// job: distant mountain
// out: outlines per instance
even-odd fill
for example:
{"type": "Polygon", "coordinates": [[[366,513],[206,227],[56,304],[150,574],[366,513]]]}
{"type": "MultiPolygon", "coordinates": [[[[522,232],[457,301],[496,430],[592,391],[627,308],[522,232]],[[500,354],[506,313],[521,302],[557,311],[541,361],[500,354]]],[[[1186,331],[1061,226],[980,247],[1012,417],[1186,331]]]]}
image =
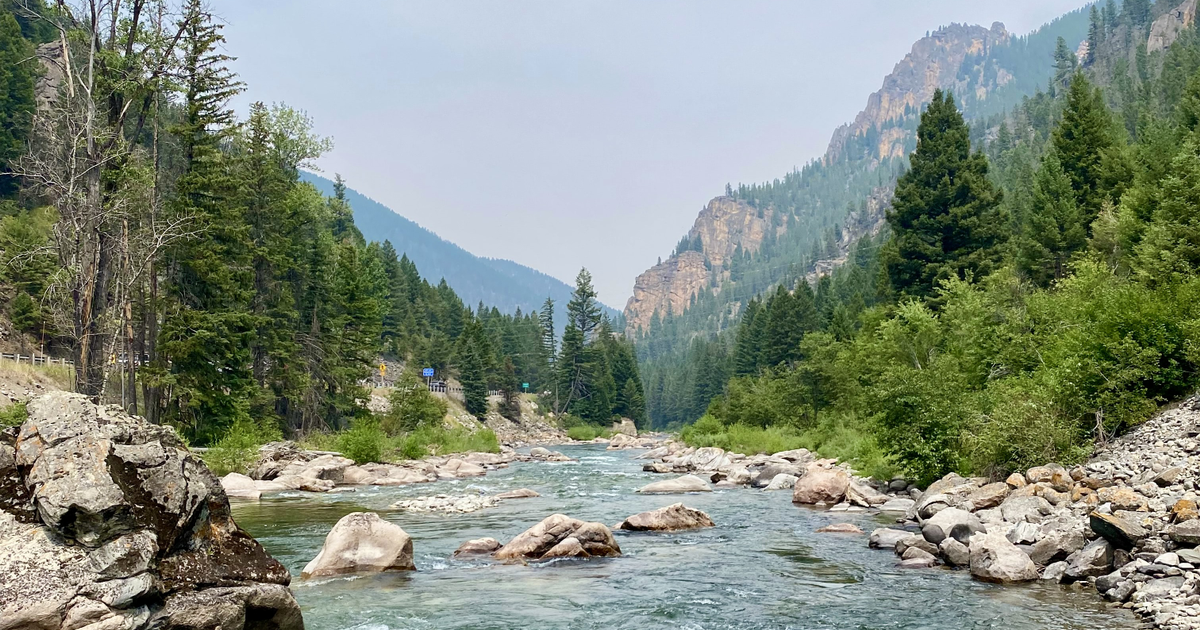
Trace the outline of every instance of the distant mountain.
{"type": "MultiPolygon", "coordinates": [[[[858,239],[881,231],[895,178],[906,168],[908,156],[915,148],[920,113],[937,89],[949,89],[973,126],[973,141],[977,146],[990,124],[1048,83],[1054,71],[1053,56],[1059,36],[1074,50],[1087,35],[1088,11],[1082,8],[1065,15],[1027,35],[1013,36],[998,22],[989,27],[951,23],[917,41],[853,120],[835,131],[825,155],[771,182],[730,187],[706,206],[672,254],[639,276],[624,310],[627,334],[639,340],[639,358],[648,359],[685,351],[694,338],[711,336],[736,324],[747,301],[781,283],[828,272],[842,262],[858,239]]],[[[1159,30],[1168,35],[1183,27],[1163,25],[1159,30]]],[[[1183,16],[1178,24],[1191,23],[1183,16]]]]}
{"type": "MultiPolygon", "coordinates": [[[[551,276],[509,260],[478,257],[376,201],[348,187],[345,195],[353,210],[355,223],[368,241],[390,241],[398,253],[406,254],[416,265],[422,276],[435,283],[444,278],[465,303],[473,307],[479,302],[509,314],[518,309],[526,313],[540,309],[547,296],[555,301],[557,326],[561,331],[566,305],[574,288],[551,276]]],[[[305,172],[302,179],[313,184],[324,194],[333,195],[333,182],[321,176],[305,172]]],[[[620,312],[604,306],[609,317],[620,318],[620,312]]]]}

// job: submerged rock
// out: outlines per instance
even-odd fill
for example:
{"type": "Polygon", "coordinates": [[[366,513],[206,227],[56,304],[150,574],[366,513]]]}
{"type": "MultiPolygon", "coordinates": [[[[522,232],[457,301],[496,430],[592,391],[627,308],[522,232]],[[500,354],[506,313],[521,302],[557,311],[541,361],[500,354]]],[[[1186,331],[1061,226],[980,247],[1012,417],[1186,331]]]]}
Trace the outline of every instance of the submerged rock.
{"type": "Polygon", "coordinates": [[[640,488],[637,492],[645,494],[678,494],[698,492],[709,492],[713,490],[705,480],[693,475],[684,475],[676,479],[654,482],[640,488]]]}
{"type": "Polygon", "coordinates": [[[303,629],[300,610],[287,587],[291,575],[233,521],[221,482],[200,459],[189,452],[171,428],[150,424],[115,407],[96,407],[82,395],[56,391],[29,402],[29,419],[16,431],[0,433],[0,555],[0,628],[69,628],[239,628],[251,614],[268,627],[280,630],[303,629]]]}
{"type": "Polygon", "coordinates": [[[443,494],[433,496],[401,501],[391,504],[391,508],[409,511],[420,512],[468,513],[499,505],[501,498],[478,495],[470,495],[454,496],[443,494]]]}
{"type": "Polygon", "coordinates": [[[856,534],[860,534],[864,533],[863,530],[853,523],[835,523],[820,528],[815,531],[818,533],[833,533],[856,534]]]}
{"type": "Polygon", "coordinates": [[[520,488],[520,489],[509,491],[495,495],[495,498],[505,500],[540,497],[541,495],[535,491],[525,488],[520,488]]]}
{"type": "Polygon", "coordinates": [[[554,514],[514,538],[494,553],[495,558],[503,560],[523,559],[534,560],[545,560],[563,557],[582,558],[619,556],[621,551],[609,528],[601,523],[580,521],[561,514],[554,514]]]}
{"type": "Polygon", "coordinates": [[[304,567],[301,576],[305,578],[358,573],[372,573],[401,570],[415,570],[412,539],[401,527],[384,520],[374,513],[355,512],[342,517],[329,532],[319,554],[304,567]]]}
{"type": "Polygon", "coordinates": [[[486,537],[467,541],[459,546],[453,553],[453,557],[474,556],[483,556],[490,555],[500,548],[501,544],[494,538],[486,537]]]}
{"type": "Polygon", "coordinates": [[[617,529],[632,531],[677,531],[713,527],[714,523],[706,513],[687,507],[680,502],[669,506],[631,516],[618,525],[617,529]]]}

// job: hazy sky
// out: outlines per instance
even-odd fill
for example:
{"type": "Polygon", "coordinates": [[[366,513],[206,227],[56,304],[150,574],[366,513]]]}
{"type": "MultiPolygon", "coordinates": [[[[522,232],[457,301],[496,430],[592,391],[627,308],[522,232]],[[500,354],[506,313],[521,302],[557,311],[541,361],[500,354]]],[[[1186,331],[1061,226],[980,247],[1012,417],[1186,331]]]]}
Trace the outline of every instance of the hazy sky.
{"type": "Polygon", "coordinates": [[[508,258],[571,282],[581,265],[592,271],[602,301],[622,309],[638,274],[669,253],[705,203],[731,183],[771,180],[823,153],[834,127],[852,119],[918,37],[949,22],[1002,23],[1018,35],[1083,4],[1083,0],[864,0],[835,2],[666,0],[426,1],[211,0],[214,11],[227,21],[228,50],[249,90],[236,103],[242,114],[250,101],[283,102],[309,112],[320,133],[334,137],[335,150],[318,162],[326,175],[341,173],[352,187],[478,255],[508,258]]]}

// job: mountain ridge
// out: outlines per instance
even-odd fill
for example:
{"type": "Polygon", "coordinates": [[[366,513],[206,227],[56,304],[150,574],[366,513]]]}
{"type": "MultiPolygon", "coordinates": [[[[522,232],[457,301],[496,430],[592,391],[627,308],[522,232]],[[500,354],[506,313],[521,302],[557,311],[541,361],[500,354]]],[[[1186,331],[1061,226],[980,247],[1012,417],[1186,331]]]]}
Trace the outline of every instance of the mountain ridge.
{"type": "MultiPolygon", "coordinates": [[[[524,313],[537,312],[548,297],[554,300],[557,311],[562,312],[574,289],[565,282],[548,274],[511,260],[478,256],[353,188],[346,187],[346,197],[353,211],[355,223],[368,241],[390,241],[398,253],[405,254],[415,263],[422,276],[434,283],[443,278],[468,305],[482,303],[489,307],[495,307],[504,313],[512,313],[519,309],[524,313]]],[[[318,174],[303,171],[301,179],[312,184],[325,195],[333,195],[334,182],[318,174]]],[[[605,312],[612,318],[619,316],[619,312],[604,304],[605,312]]]]}
{"type": "MultiPolygon", "coordinates": [[[[644,335],[669,312],[677,317],[693,303],[702,302],[699,276],[704,275],[694,260],[676,261],[685,244],[699,252],[706,268],[724,268],[706,275],[719,312],[708,318],[707,330],[690,330],[691,336],[719,331],[736,319],[746,299],[785,279],[811,276],[814,268],[828,273],[846,254],[853,239],[879,232],[889,199],[882,199],[880,193],[889,190],[916,144],[916,127],[921,110],[936,89],[951,89],[965,111],[977,118],[1007,110],[1045,83],[1053,70],[1049,62],[1056,37],[1063,36],[1073,47],[1086,39],[1086,11],[1079,8],[1022,37],[1012,36],[1000,21],[988,27],[950,23],[917,40],[850,122],[837,127],[824,154],[779,180],[759,185],[742,185],[709,202],[705,210],[720,199],[730,198],[739,205],[742,221],[769,216],[776,230],[757,242],[743,244],[739,233],[726,240],[692,242],[705,219],[703,210],[682,243],[670,257],[638,276],[624,311],[629,334],[644,335]],[[737,265],[754,270],[752,286],[737,287],[737,265]],[[656,281],[676,281],[684,283],[677,286],[657,286],[656,281]],[[663,271],[688,268],[687,274],[663,271]]],[[[657,344],[656,355],[664,346],[657,344]]]]}

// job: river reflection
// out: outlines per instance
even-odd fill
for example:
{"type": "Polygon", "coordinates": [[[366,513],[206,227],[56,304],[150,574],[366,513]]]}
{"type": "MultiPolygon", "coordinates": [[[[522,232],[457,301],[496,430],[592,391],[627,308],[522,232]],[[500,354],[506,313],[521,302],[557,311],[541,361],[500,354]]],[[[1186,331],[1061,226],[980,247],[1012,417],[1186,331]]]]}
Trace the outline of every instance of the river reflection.
{"type": "Polygon", "coordinates": [[[602,445],[559,448],[578,463],[518,463],[479,479],[321,495],[287,494],[234,505],[235,518],[296,576],[293,587],[310,630],[478,629],[483,630],[589,629],[644,630],[669,627],[690,630],[744,629],[863,630],[904,629],[1103,630],[1134,627],[1137,621],[1126,611],[1108,609],[1093,593],[1076,592],[1054,585],[1003,587],[972,581],[965,572],[941,569],[899,570],[894,554],[867,549],[865,536],[812,533],[832,522],[854,522],[867,531],[887,521],[866,515],[840,515],[791,505],[789,492],[730,490],[681,497],[636,495],[633,490],[662,476],[642,472],[634,451],[606,451],[602,445]],[[505,541],[553,512],[611,524],[638,512],[680,501],[709,513],[717,526],[707,530],[673,534],[617,534],[624,556],[615,559],[555,562],[525,566],[449,559],[455,547],[468,539],[489,536],[505,541]],[[404,528],[413,538],[418,572],[302,581],[299,571],[319,550],[327,532],[340,517],[352,511],[375,511],[404,528]],[[441,493],[501,492],[524,486],[542,493],[540,498],[515,500],[472,514],[448,516],[397,512],[386,507],[397,500],[441,493]]]}

